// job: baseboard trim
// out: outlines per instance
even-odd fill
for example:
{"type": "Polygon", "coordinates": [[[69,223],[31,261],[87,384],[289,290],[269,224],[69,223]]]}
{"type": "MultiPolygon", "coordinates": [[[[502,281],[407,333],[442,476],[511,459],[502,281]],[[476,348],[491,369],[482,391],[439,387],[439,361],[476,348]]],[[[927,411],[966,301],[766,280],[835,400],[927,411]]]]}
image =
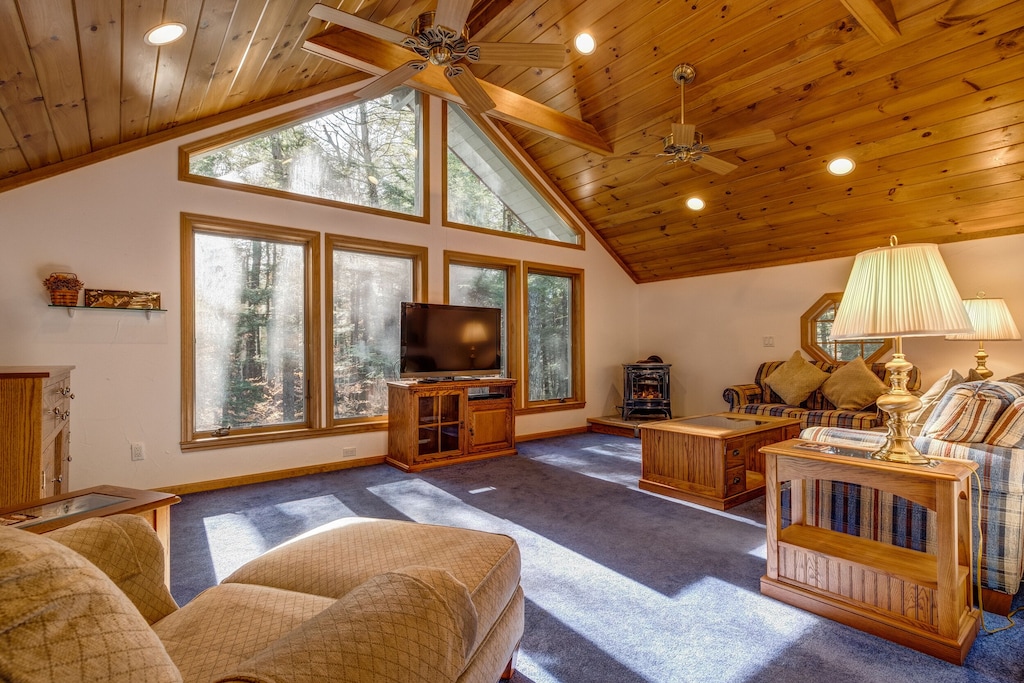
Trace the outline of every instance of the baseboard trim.
{"type": "Polygon", "coordinates": [[[521,442],[574,434],[585,433],[589,430],[587,427],[583,426],[545,432],[541,432],[530,434],[516,436],[516,441],[521,442]]]}
{"type": "Polygon", "coordinates": [[[159,487],[153,490],[180,495],[220,489],[243,485],[329,472],[384,463],[385,455],[366,457],[302,467],[253,474],[165,487],[159,487]]]}

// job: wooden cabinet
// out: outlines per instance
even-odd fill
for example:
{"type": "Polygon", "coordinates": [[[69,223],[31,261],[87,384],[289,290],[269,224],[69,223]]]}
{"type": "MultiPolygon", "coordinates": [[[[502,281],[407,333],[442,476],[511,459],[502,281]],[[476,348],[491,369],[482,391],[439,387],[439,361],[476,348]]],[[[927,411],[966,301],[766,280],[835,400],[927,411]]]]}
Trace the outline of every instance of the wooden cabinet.
{"type": "Polygon", "coordinates": [[[797,440],[792,440],[763,448],[766,458],[766,492],[767,570],[761,581],[761,593],[955,664],[962,664],[977,634],[980,615],[972,600],[971,473],[978,465],[966,460],[935,458],[930,465],[909,465],[873,460],[869,450],[797,440]],[[905,548],[818,527],[805,517],[805,501],[810,494],[807,486],[816,479],[846,482],[877,489],[911,500],[936,512],[935,549],[934,554],[905,548]],[[791,523],[783,528],[781,510],[782,488],[789,481],[791,523]]]}
{"type": "Polygon", "coordinates": [[[29,502],[63,493],[70,489],[70,420],[72,395],[70,380],[71,366],[47,366],[43,367],[0,367],[0,507],[29,502]]]}
{"type": "Polygon", "coordinates": [[[387,462],[406,471],[416,471],[450,464],[515,453],[514,396],[516,379],[497,379],[429,383],[389,382],[389,421],[387,462]]]}

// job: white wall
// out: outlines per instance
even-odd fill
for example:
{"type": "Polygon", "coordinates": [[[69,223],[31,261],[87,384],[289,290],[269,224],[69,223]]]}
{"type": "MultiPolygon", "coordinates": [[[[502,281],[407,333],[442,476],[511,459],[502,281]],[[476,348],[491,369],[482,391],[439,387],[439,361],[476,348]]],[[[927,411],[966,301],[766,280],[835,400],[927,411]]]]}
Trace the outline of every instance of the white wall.
{"type": "Polygon", "coordinates": [[[586,425],[586,418],[614,411],[614,389],[620,382],[621,365],[637,355],[637,287],[591,237],[586,251],[440,227],[439,107],[433,103],[431,144],[435,151],[430,225],[177,181],[178,146],[255,120],[249,119],[125,155],[0,194],[0,365],[73,365],[72,444],[72,487],[79,488],[105,483],[144,488],[181,484],[338,461],[344,446],[356,446],[358,457],[384,454],[387,445],[385,432],[300,440],[288,443],[188,452],[180,451],[180,213],[186,212],[428,246],[429,301],[443,301],[443,251],[447,249],[585,268],[586,409],[520,417],[516,429],[522,435],[586,425]],[[73,271],[91,288],[159,290],[166,313],[156,313],[149,319],[139,312],[78,310],[72,319],[63,308],[50,308],[41,281],[50,271],[73,271]],[[130,461],[130,442],[146,444],[147,458],[139,463],[130,461]]]}
{"type": "MultiPolygon", "coordinates": [[[[722,392],[728,385],[752,382],[758,365],[765,360],[786,359],[800,347],[800,316],[825,293],[843,291],[853,263],[853,257],[650,284],[640,286],[640,357],[656,354],[672,364],[672,403],[675,416],[725,410],[722,392]],[[774,337],[774,349],[761,345],[765,336],[774,337]]],[[[988,296],[1004,298],[1019,328],[1024,329],[1024,276],[1021,269],[1021,256],[1024,252],[1024,235],[1009,236],[939,245],[942,256],[962,297],[969,298],[984,290],[988,296]]],[[[922,370],[922,384],[925,389],[952,366],[965,375],[975,364],[977,342],[949,341],[939,338],[904,338],[904,354],[922,370]]],[[[1024,341],[985,342],[990,357],[988,366],[997,378],[1024,371],[1024,341]]]]}

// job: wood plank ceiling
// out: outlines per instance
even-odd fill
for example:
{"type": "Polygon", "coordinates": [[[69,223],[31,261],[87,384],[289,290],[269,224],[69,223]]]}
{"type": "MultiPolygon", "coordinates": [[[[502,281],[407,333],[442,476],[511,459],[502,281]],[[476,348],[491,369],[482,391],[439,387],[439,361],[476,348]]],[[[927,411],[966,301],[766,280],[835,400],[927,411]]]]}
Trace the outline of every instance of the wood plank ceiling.
{"type": "MultiPolygon", "coordinates": [[[[472,66],[476,77],[591,124],[613,151],[607,156],[515,125],[502,124],[586,219],[597,236],[638,283],[845,256],[898,239],[939,243],[1024,232],[1024,3],[1019,0],[646,0],[477,0],[469,20],[471,36],[482,41],[570,43],[577,31],[589,30],[599,45],[590,57],[571,52],[563,69],[472,66]],[[776,132],[775,141],[714,154],[739,167],[724,175],[656,156],[679,113],[679,88],[670,74],[684,61],[696,65],[697,77],[686,89],[686,118],[710,141],[768,127],[776,132]],[[825,173],[825,163],[838,154],[856,160],[855,172],[841,178],[825,173]],[[682,204],[689,195],[702,197],[707,206],[696,213],[682,204]]],[[[307,15],[313,0],[0,0],[0,192],[73,168],[366,77],[360,72],[302,50],[303,41],[331,27],[307,15]],[[159,49],[145,44],[143,33],[163,20],[181,21],[189,29],[183,41],[159,49]]],[[[433,0],[331,0],[341,10],[404,30],[433,0]]]]}

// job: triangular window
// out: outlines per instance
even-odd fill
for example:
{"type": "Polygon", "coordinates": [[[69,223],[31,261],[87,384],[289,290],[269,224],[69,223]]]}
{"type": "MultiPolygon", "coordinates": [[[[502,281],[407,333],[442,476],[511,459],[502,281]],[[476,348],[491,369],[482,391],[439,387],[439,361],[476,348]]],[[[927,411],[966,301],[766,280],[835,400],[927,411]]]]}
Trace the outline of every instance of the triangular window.
{"type": "Polygon", "coordinates": [[[447,222],[459,226],[468,226],[563,243],[580,244],[581,236],[550,204],[492,141],[460,107],[449,103],[447,109],[446,150],[447,222]]]}
{"type": "Polygon", "coordinates": [[[416,216],[423,215],[422,162],[423,133],[419,93],[409,88],[400,88],[378,99],[352,102],[310,119],[294,121],[223,144],[223,140],[207,140],[185,149],[188,156],[188,179],[220,185],[241,186],[280,195],[294,195],[416,216]]]}

